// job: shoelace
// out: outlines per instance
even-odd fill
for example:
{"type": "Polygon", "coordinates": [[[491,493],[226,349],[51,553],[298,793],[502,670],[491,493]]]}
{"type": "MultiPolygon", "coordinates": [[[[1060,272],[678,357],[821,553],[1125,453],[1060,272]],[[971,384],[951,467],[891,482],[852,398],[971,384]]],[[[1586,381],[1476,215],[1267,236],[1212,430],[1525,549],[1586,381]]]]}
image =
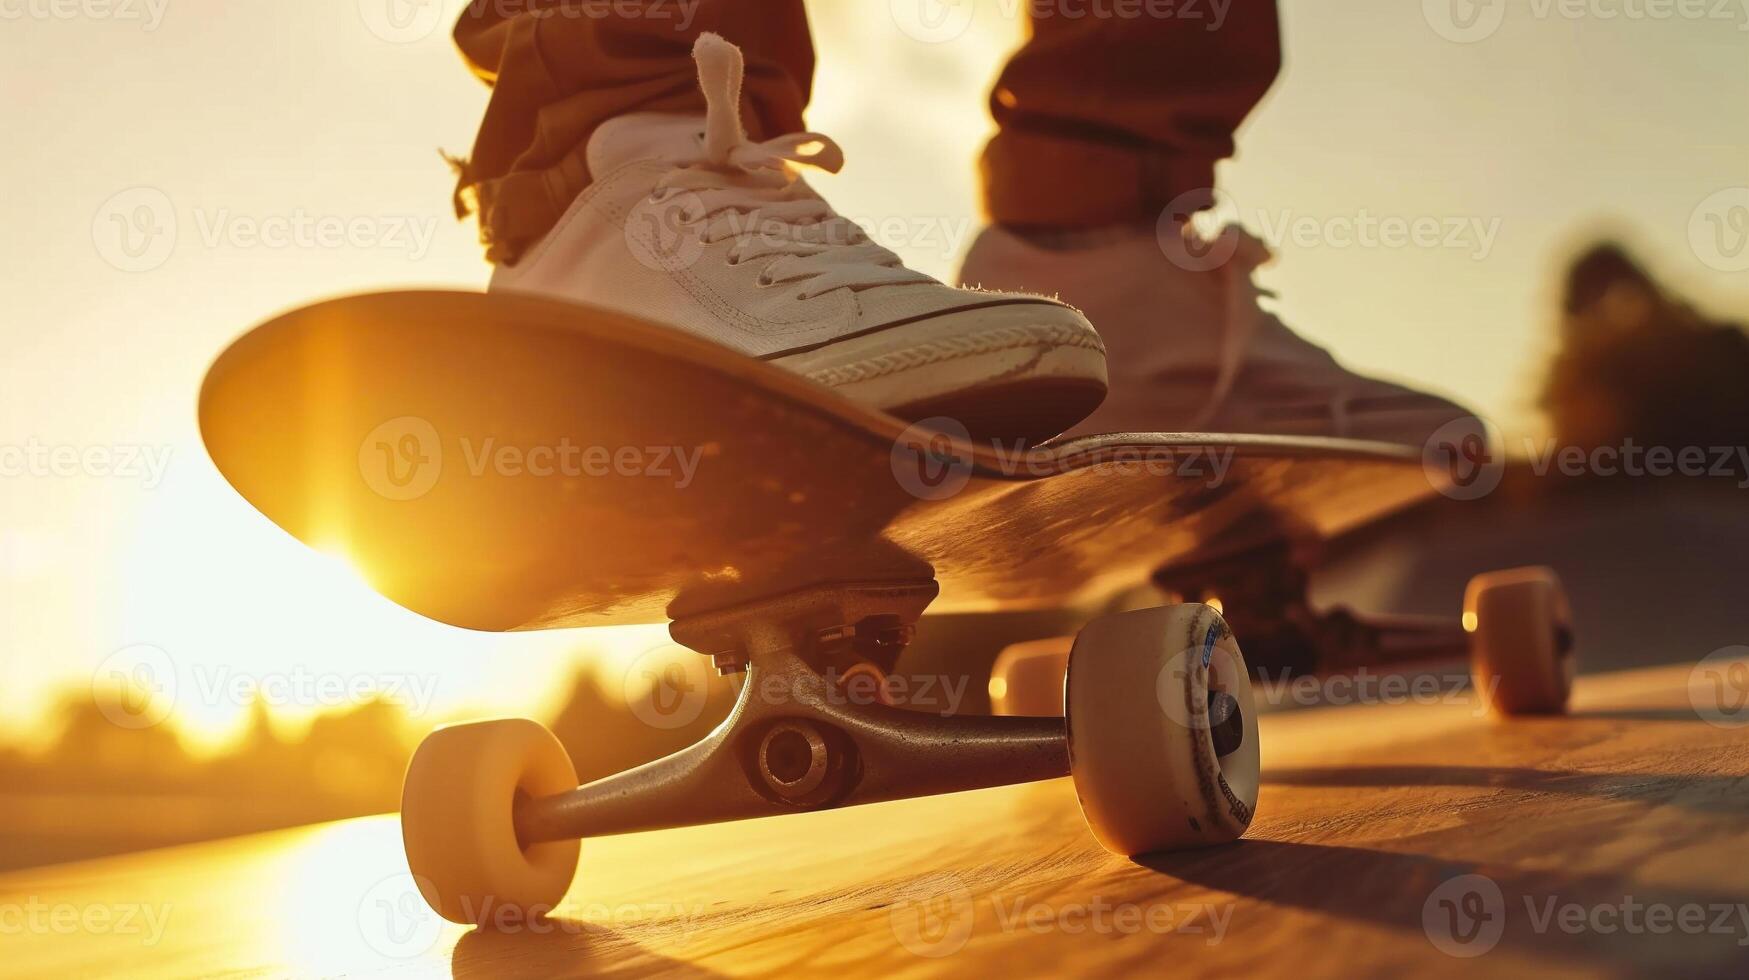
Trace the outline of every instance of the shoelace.
{"type": "Polygon", "coordinates": [[[761,271],[759,285],[802,283],[796,298],[807,299],[839,288],[855,289],[902,283],[933,282],[929,277],[904,267],[898,256],[869,239],[861,227],[837,214],[788,168],[788,164],[806,164],[835,174],[843,166],[843,151],[826,135],[810,132],[794,133],[757,143],[748,139],[738,113],[745,65],[740,50],[716,34],[701,33],[692,51],[707,106],[703,156],[676,169],[660,179],[651,200],[660,201],[681,193],[692,194],[680,219],[688,225],[707,221],[700,237],[706,244],[735,239],[727,260],[733,265],[773,255],[782,256],[761,271]]]}
{"type": "Polygon", "coordinates": [[[1205,428],[1223,407],[1244,364],[1257,325],[1256,298],[1265,294],[1251,282],[1255,270],[1273,258],[1266,244],[1238,224],[1225,224],[1212,240],[1203,238],[1188,221],[1180,227],[1189,254],[1207,254],[1220,239],[1233,236],[1236,244],[1234,254],[1216,268],[1222,287],[1223,301],[1220,346],[1215,383],[1202,409],[1186,428],[1193,430],[1205,428]]]}

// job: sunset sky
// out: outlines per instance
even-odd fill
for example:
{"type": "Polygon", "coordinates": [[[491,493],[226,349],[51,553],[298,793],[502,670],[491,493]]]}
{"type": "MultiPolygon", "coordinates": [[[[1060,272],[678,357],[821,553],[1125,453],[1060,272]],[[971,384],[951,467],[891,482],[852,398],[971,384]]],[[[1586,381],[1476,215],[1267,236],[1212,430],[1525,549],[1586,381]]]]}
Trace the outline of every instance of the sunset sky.
{"type": "MultiPolygon", "coordinates": [[[[466,151],[487,95],[453,53],[447,30],[463,0],[413,0],[394,21],[384,0],[233,4],[210,0],[150,0],[66,6],[0,1],[6,202],[0,325],[0,460],[39,460],[0,472],[0,737],[30,736],[60,689],[83,689],[114,654],[148,643],[170,658],[179,718],[208,741],[233,730],[246,706],[227,692],[257,680],[336,676],[431,689],[430,719],[464,710],[537,711],[576,651],[605,643],[625,654],[661,642],[660,628],[611,635],[472,635],[424,621],[381,600],[341,562],[296,544],[237,498],[203,455],[195,423],[195,395],[208,362],[234,337],[272,313],[333,294],[412,286],[482,287],[487,274],[472,229],[449,215],[450,176],[436,150],[466,151]],[[347,228],[336,240],[294,234],[303,226],[347,228]]],[[[1539,431],[1530,397],[1550,344],[1551,279],[1574,246],[1601,232],[1627,237],[1667,281],[1724,311],[1749,310],[1749,271],[1708,242],[1709,219],[1749,205],[1749,5],[1702,5],[1720,17],[1648,19],[1611,0],[1580,6],[1480,3],[1481,16],[1505,15],[1485,36],[1459,41],[1445,0],[1291,1],[1283,9],[1287,70],[1221,175],[1241,219],[1268,240],[1293,227],[1266,276],[1288,321],[1356,366],[1437,389],[1477,407],[1511,434],[1539,431]],[[1334,230],[1367,218],[1431,219],[1464,232],[1448,247],[1336,247],[1334,230]]],[[[809,125],[843,144],[849,165],[839,177],[809,176],[842,213],[904,233],[893,245],[916,267],[946,277],[976,226],[973,158],[989,127],[984,100],[997,64],[1023,33],[1018,0],[975,3],[965,33],[930,44],[905,33],[918,0],[811,3],[822,60],[809,125]]],[[[294,690],[285,713],[294,718],[315,707],[294,690]]]]}

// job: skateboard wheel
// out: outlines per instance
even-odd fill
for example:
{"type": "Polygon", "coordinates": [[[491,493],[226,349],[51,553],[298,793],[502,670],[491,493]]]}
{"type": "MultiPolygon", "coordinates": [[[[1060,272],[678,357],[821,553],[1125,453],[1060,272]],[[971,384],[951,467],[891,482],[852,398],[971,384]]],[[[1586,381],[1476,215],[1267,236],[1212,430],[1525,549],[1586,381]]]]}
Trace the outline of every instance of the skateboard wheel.
{"type": "Polygon", "coordinates": [[[1555,573],[1546,567],[1528,567],[1478,575],[1469,582],[1465,595],[1463,625],[1470,635],[1472,679],[1496,712],[1505,715],[1557,714],[1565,712],[1576,668],[1570,612],[1565,593],[1555,573]]]}
{"type": "Polygon", "coordinates": [[[1070,652],[1075,637],[1065,636],[1016,643],[1005,648],[994,662],[989,687],[993,715],[1059,717],[1064,714],[1064,685],[1070,652]]]}
{"type": "Polygon", "coordinates": [[[1231,631],[1218,612],[1204,604],[1185,604],[1115,614],[1091,621],[1076,638],[1069,656],[1065,697],[1071,774],[1087,821],[1095,837],[1111,852],[1127,855],[1229,842],[1242,835],[1252,820],[1259,784],[1259,737],[1248,671],[1231,631]]]}
{"type": "Polygon", "coordinates": [[[568,890],[578,862],[579,841],[544,842],[525,848],[519,845],[513,823],[513,802],[519,792],[542,797],[576,788],[576,773],[566,751],[553,734],[536,722],[524,719],[499,719],[439,728],[424,739],[411,760],[404,783],[401,816],[404,844],[411,872],[424,898],[443,918],[462,924],[481,924],[513,907],[520,914],[548,913],[568,890]]]}

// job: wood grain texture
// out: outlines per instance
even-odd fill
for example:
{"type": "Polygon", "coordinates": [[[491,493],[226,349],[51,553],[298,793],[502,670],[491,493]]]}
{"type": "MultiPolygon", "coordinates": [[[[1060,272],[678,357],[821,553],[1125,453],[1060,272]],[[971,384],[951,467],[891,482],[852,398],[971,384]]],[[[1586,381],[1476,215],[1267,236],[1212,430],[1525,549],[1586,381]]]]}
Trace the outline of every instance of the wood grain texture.
{"type": "Polygon", "coordinates": [[[780,368],[669,328],[530,296],[412,292],[363,295],[302,308],[254,329],[221,355],[207,375],[199,402],[202,435],[212,459],[238,492],[280,526],[315,548],[347,554],[379,593],[414,611],[450,625],[490,630],[660,622],[823,583],[941,580],[935,612],[1056,607],[1137,584],[1154,568],[1212,547],[1234,548],[1280,536],[1327,538],[1434,494],[1417,450],[1348,440],[1184,433],[1094,436],[1022,452],[934,438],[780,368]]]}
{"type": "Polygon", "coordinates": [[[1257,821],[1246,841],[1222,848],[1129,861],[1102,853],[1087,835],[1067,780],[821,813],[587,841],[575,886],[555,919],[502,932],[468,931],[432,920],[408,891],[394,818],[373,818],[0,876],[5,974],[31,976],[448,975],[461,977],[680,974],[1079,976],[1166,973],[1185,976],[1538,975],[1744,976],[1749,963],[1749,737],[1700,719],[1691,703],[1689,667],[1664,667],[1581,679],[1573,718],[1501,722],[1478,716],[1473,701],[1355,706],[1272,714],[1263,719],[1265,778],[1257,821]],[[1450,918],[1440,899],[1497,917],[1501,932],[1483,955],[1459,959],[1435,946],[1450,918]],[[1479,874],[1499,890],[1478,907],[1460,894],[1481,879],[1459,877],[1479,874]],[[1686,934],[1680,916],[1704,909],[1701,931],[1686,934]],[[1663,925],[1664,934],[1628,930],[1628,921],[1663,925]]]}

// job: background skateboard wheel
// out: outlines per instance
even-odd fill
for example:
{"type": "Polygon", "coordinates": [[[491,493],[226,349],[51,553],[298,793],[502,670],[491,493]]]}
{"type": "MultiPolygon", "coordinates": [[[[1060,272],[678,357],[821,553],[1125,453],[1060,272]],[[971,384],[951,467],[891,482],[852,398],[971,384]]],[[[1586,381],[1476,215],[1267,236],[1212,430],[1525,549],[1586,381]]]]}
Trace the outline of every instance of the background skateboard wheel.
{"type": "Polygon", "coordinates": [[[1064,686],[1070,651],[1075,639],[1071,635],[1015,643],[1005,648],[993,664],[989,688],[993,715],[1055,717],[1064,714],[1064,686]]]}
{"type": "Polygon", "coordinates": [[[554,735],[538,723],[524,719],[500,719],[439,728],[423,740],[411,760],[404,784],[401,817],[405,850],[416,884],[433,909],[451,922],[481,924],[506,905],[527,914],[550,911],[563,897],[576,870],[579,841],[556,841],[520,848],[513,826],[513,801],[519,791],[536,797],[568,791],[578,786],[572,760],[554,735]]]}
{"type": "Polygon", "coordinates": [[[1469,582],[1465,595],[1463,625],[1470,634],[1472,675],[1475,686],[1486,694],[1494,710],[1504,715],[1559,714],[1565,711],[1576,668],[1570,612],[1565,594],[1554,571],[1539,565],[1478,575],[1469,582]]]}
{"type": "Polygon", "coordinates": [[[1241,836],[1252,820],[1259,784],[1259,738],[1247,667],[1228,625],[1213,608],[1198,603],[1119,613],[1092,621],[1077,635],[1068,662],[1066,698],[1070,771],[1091,832],[1108,850],[1126,855],[1228,842],[1241,836]]]}

